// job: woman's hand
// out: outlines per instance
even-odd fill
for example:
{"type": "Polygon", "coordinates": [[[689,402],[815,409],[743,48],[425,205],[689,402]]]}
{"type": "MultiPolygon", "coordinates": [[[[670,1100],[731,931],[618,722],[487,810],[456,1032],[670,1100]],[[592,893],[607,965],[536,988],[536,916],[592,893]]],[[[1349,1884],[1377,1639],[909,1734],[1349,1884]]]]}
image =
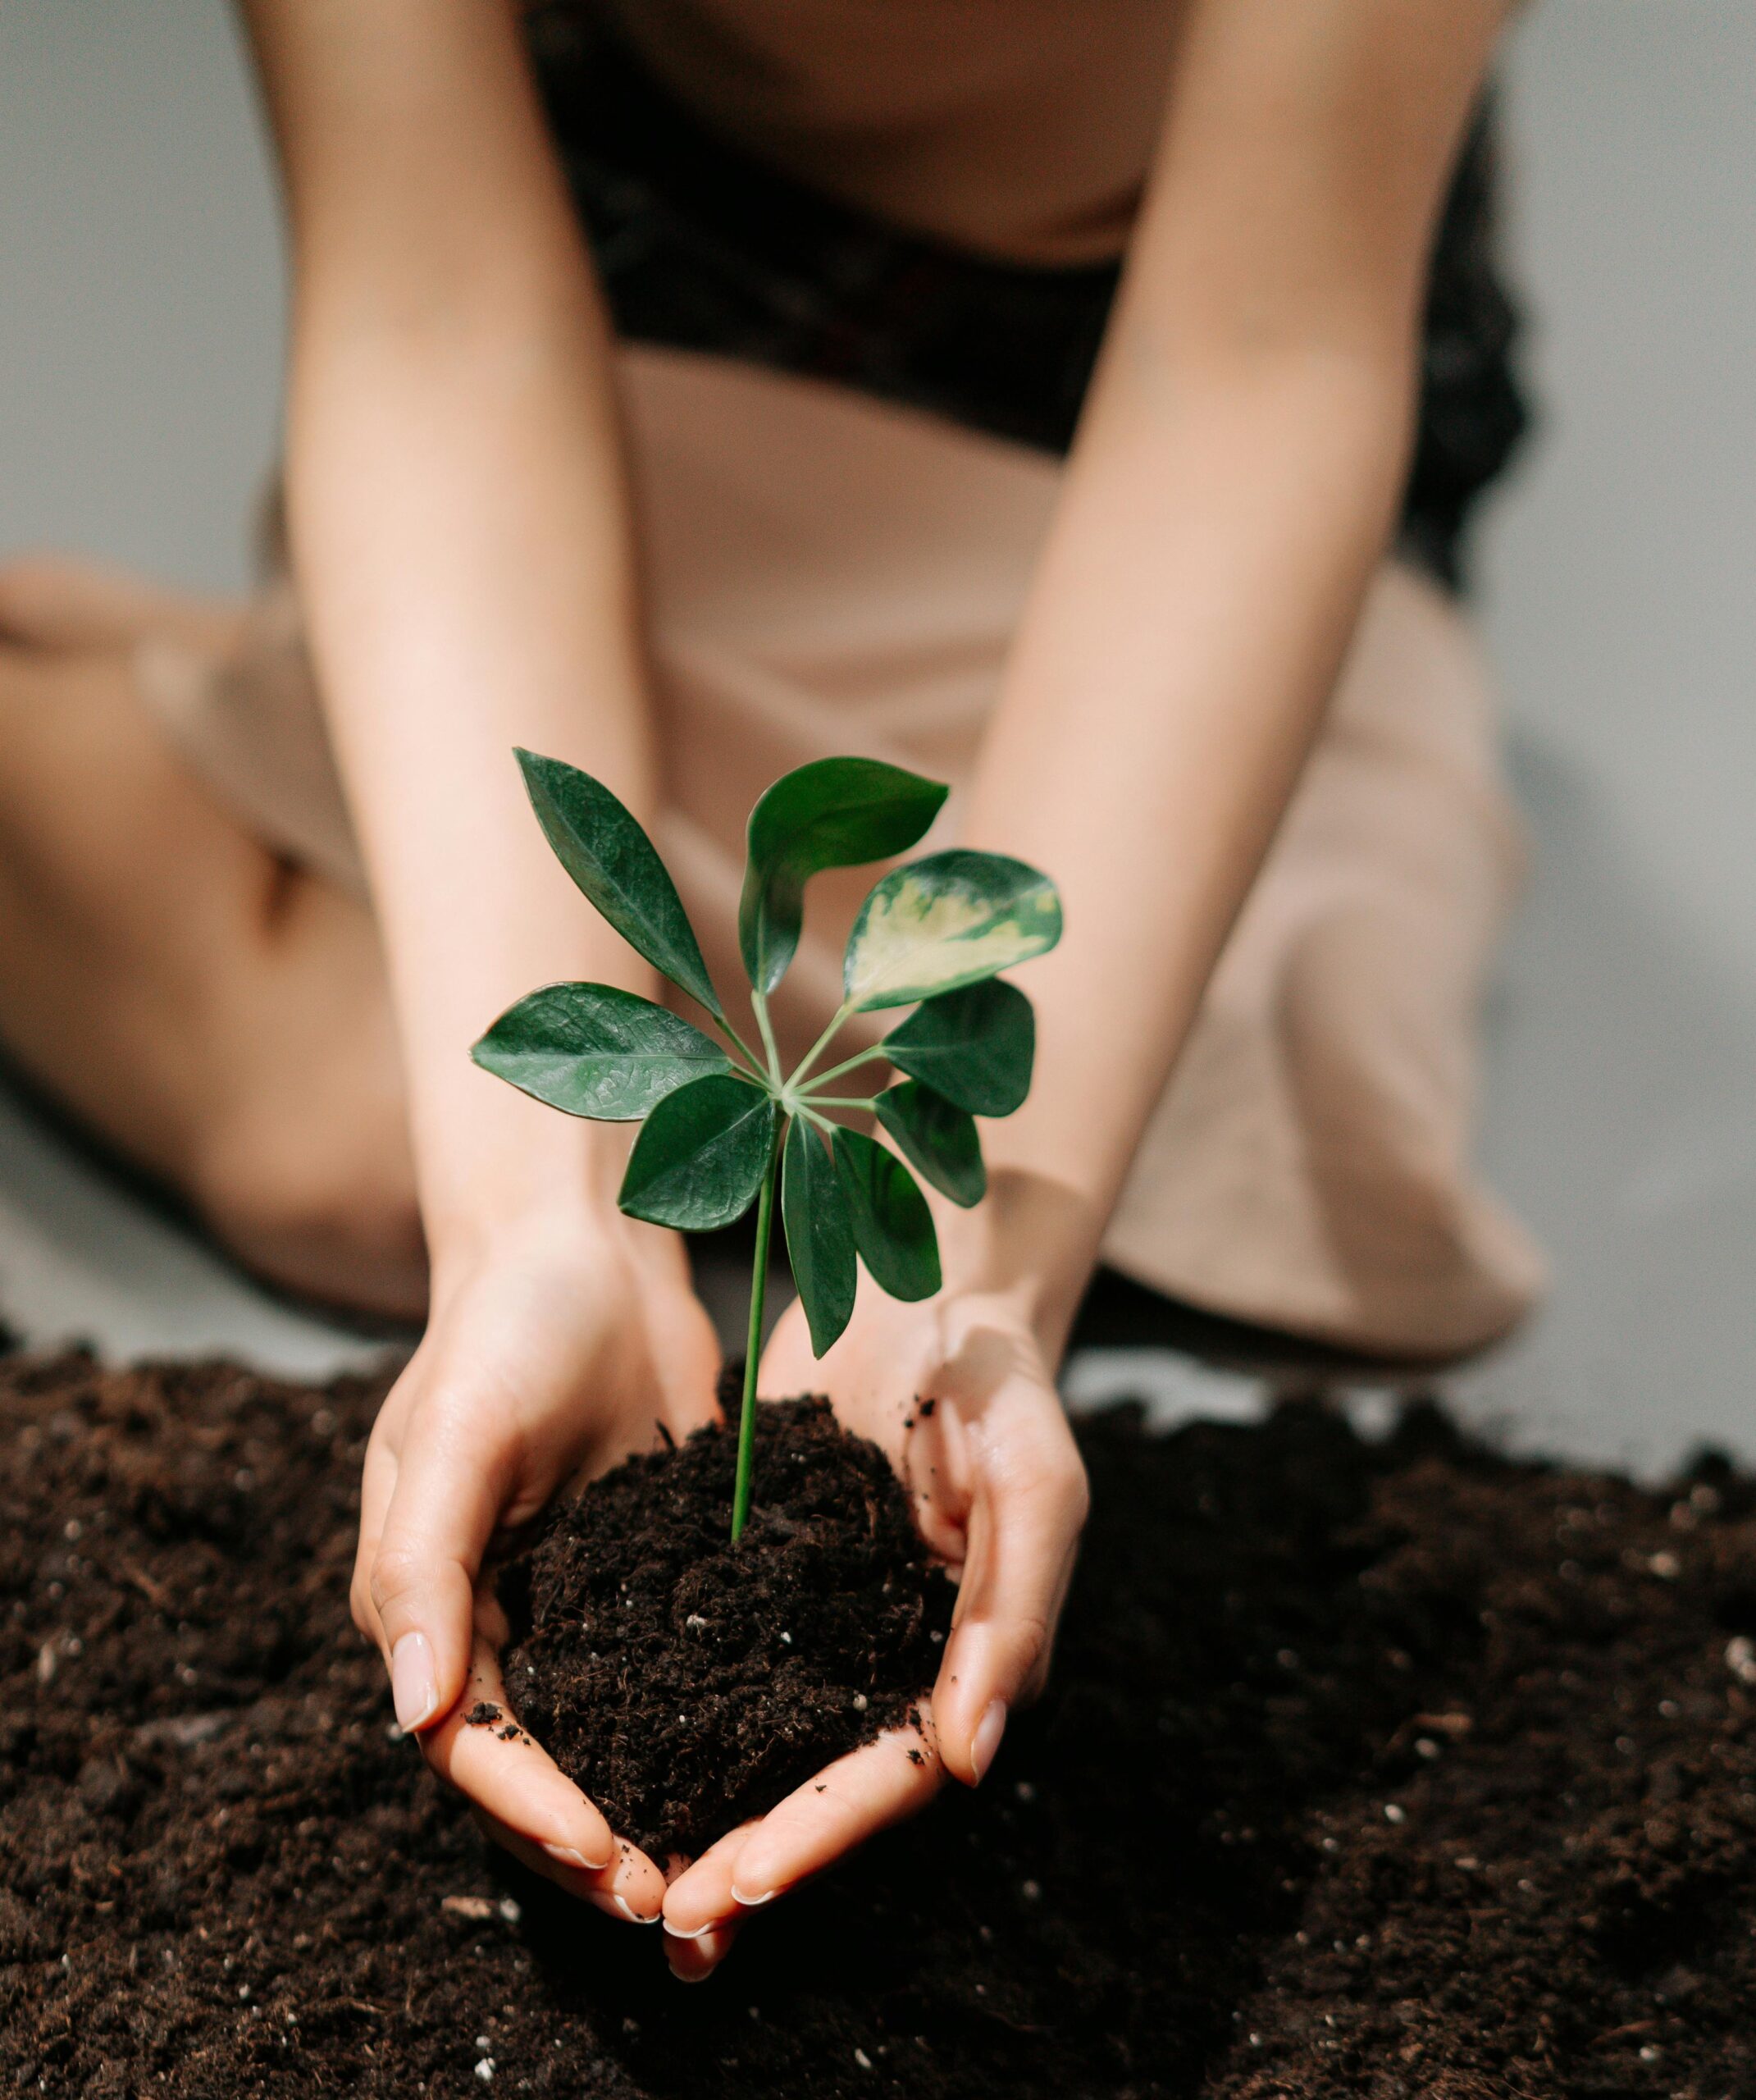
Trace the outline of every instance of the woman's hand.
{"type": "Polygon", "coordinates": [[[602,1816],[523,1731],[509,1737],[463,1718],[483,1700],[513,1718],[498,1660],[508,1630],[491,1593],[477,1591],[483,1554],[496,1529],[528,1521],[568,1482],[650,1446],[660,1421],[679,1439],[712,1416],[719,1352],[711,1324],[693,1293],[681,1240],[623,1217],[525,1221],[448,1276],[441,1261],[426,1335],[379,1414],[367,1447],[352,1607],[357,1624],[380,1646],[390,1669],[399,1722],[416,1732],[432,1769],[465,1793],[484,1829],[527,1865],[612,1915],[654,1923],[664,1893],[659,1868],[613,1833],[602,1816]]]}
{"type": "Polygon", "coordinates": [[[945,1292],[925,1303],[906,1305],[882,1296],[863,1276],[856,1313],[843,1336],[821,1361],[813,1358],[800,1307],[784,1313],[764,1356],[760,1386],[769,1395],[827,1391],[842,1423],[886,1449],[910,1495],[924,1538],[960,1580],[953,1628],[930,1700],[921,1701],[921,1729],[898,1729],[837,1760],[765,1815],[720,1839],[673,1883],[664,1901],[667,1952],[675,1972],[699,1981],[723,1958],[744,1913],[820,1870],[877,1831],[923,1807],[950,1774],[974,1787],[988,1770],[1012,1709],[1041,1690],[1088,1503],[1084,1472],[1049,1370],[1050,1355],[1016,1299],[1006,1294],[945,1292]]]}

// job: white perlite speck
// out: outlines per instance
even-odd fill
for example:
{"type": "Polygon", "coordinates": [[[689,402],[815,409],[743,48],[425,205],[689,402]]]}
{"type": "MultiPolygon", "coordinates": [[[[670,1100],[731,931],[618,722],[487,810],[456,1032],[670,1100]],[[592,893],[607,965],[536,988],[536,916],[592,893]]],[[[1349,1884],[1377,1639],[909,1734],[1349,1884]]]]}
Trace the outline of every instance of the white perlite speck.
{"type": "Polygon", "coordinates": [[[486,2084],[492,2082],[495,2068],[494,2058],[485,2056],[477,2061],[474,2066],[474,2073],[478,2080],[486,2084]]]}

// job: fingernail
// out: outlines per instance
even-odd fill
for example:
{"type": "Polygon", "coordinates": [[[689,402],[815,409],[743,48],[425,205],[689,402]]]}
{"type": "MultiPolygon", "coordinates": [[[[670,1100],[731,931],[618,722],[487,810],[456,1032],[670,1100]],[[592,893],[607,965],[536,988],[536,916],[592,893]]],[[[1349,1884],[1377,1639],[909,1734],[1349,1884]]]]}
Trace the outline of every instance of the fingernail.
{"type": "Polygon", "coordinates": [[[668,1936],[686,1941],[697,1940],[714,1929],[712,1920],[692,1930],[685,1930],[675,1926],[667,1916],[663,1920],[664,1931],[668,1936]]]}
{"type": "Polygon", "coordinates": [[[760,1894],[746,1894],[733,1883],[730,1892],[734,1901],[746,1908],[758,1907],[773,1900],[779,1891],[773,1888],[760,1894]]]}
{"type": "Polygon", "coordinates": [[[613,1854],[595,1860],[589,1860],[573,1847],[544,1842],[541,1846],[544,1851],[559,1864],[584,1872],[593,1873],[601,1871],[610,1865],[613,1854]]]}
{"type": "Polygon", "coordinates": [[[394,1704],[398,1723],[406,1731],[417,1730],[433,1717],[440,1701],[432,1647],[424,1632],[411,1632],[396,1641],[391,1653],[390,1672],[394,1704]]]}
{"type": "Polygon", "coordinates": [[[1000,1745],[1006,1723],[1007,1709],[1005,1701],[997,1698],[987,1705],[976,1729],[971,1747],[971,1761],[978,1784],[985,1777],[1000,1745]]]}
{"type": "Polygon", "coordinates": [[[645,1915],[636,1912],[619,1894],[613,1894],[612,1899],[621,1915],[631,1924],[641,1925],[652,1925],[660,1922],[660,1914],[645,1915]]]}

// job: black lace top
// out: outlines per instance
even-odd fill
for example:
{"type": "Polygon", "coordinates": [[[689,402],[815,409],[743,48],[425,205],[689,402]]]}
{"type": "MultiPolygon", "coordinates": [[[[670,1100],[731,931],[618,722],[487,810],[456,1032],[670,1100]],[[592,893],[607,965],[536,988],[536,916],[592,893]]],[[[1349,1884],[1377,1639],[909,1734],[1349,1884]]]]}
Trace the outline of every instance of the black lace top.
{"type": "MultiPolygon", "coordinates": [[[[1070,443],[1119,277],[1116,264],[1051,268],[992,261],[897,230],[778,173],[707,130],[618,43],[575,6],[534,10],[528,28],[555,138],[619,331],[628,338],[709,351],[831,380],[942,413],[962,423],[1060,453],[1070,443]]],[[[1421,410],[1401,527],[1403,548],[1444,582],[1457,584],[1471,507],[1513,450],[1527,420],[1512,362],[1517,318],[1495,265],[1492,116],[1485,106],[1462,151],[1434,246],[1426,304],[1421,410]]]]}

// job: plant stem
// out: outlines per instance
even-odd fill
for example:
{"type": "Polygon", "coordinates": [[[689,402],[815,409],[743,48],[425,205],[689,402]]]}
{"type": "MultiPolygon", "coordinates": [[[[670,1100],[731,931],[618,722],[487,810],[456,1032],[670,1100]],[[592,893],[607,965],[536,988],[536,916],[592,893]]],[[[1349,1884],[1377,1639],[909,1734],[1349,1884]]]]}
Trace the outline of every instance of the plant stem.
{"type": "Polygon", "coordinates": [[[823,1033],[805,1055],[791,1075],[788,1084],[796,1089],[830,1041],[854,1011],[852,1002],[845,1002],[837,1009],[823,1033]]]}
{"type": "Polygon", "coordinates": [[[747,1061],[752,1073],[759,1075],[761,1070],[761,1061],[725,1016],[704,1007],[702,1010],[708,1014],[709,1019],[747,1061]]]}
{"type": "MultiPolygon", "coordinates": [[[[812,1082],[808,1090],[814,1098],[819,1089],[862,1064],[883,1057],[886,1054],[882,1044],[873,1046],[857,1053],[820,1075],[812,1082]]],[[[791,1084],[797,1084],[796,1073],[791,1084]]]]}
{"type": "Polygon", "coordinates": [[[782,1118],[759,1196],[755,1253],[731,1528],[732,1543],[737,1544],[747,1521],[750,1500],[758,1370],[761,1342],[774,1200],[779,1177],[787,1121],[782,1118]]]}
{"type": "Polygon", "coordinates": [[[768,1009],[767,999],[761,993],[752,992],[752,1002],[767,1056],[769,1073],[773,1087],[778,1091],[782,1082],[778,1052],[768,1009]]]}
{"type": "Polygon", "coordinates": [[[759,1057],[727,1024],[724,1031],[734,1048],[732,1060],[734,1066],[766,1086],[769,1083],[759,1057]]]}
{"type": "Polygon", "coordinates": [[[810,1098],[813,1106],[855,1110],[870,1110],[875,1107],[877,1097],[862,1098],[820,1095],[813,1092],[810,1098]]]}

